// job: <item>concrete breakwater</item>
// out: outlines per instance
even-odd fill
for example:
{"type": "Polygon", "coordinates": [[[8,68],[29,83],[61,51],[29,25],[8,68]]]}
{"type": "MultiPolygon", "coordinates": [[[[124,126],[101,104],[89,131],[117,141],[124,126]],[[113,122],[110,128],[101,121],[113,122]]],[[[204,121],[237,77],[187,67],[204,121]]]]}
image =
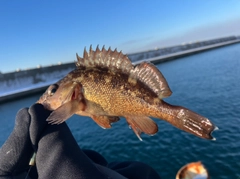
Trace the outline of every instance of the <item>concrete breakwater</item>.
{"type": "Polygon", "coordinates": [[[133,62],[138,61],[142,61],[147,59],[156,58],[160,57],[162,59],[169,56],[170,58],[170,56],[174,58],[180,56],[176,56],[176,54],[182,53],[183,54],[189,54],[189,51],[194,52],[198,52],[201,48],[201,50],[205,49],[206,50],[210,50],[208,49],[219,47],[223,45],[228,45],[230,44],[239,42],[240,38],[240,37],[232,36],[228,37],[221,38],[208,40],[204,41],[200,41],[189,43],[182,43],[184,44],[174,46],[161,48],[137,53],[131,54],[128,55],[133,62]]]}
{"type": "MultiPolygon", "coordinates": [[[[2,74],[0,72],[0,102],[2,102],[31,94],[45,90],[47,86],[59,80],[69,72],[75,68],[75,64],[73,62],[64,64],[45,67],[8,73],[2,74]]],[[[128,54],[129,58],[136,64],[142,61],[149,61],[153,63],[159,63],[170,60],[175,59],[182,56],[188,55],[215,48],[240,42],[240,37],[230,36],[232,37],[228,37],[199,42],[189,44],[185,44],[153,50],[137,53],[132,54],[128,54]]]]}
{"type": "Polygon", "coordinates": [[[61,65],[57,65],[46,67],[28,70],[22,71],[3,74],[0,74],[0,102],[1,102],[16,98],[16,97],[20,97],[36,93],[37,92],[45,90],[47,86],[48,86],[53,83],[54,83],[60,79],[76,67],[74,63],[68,63],[61,65]]]}

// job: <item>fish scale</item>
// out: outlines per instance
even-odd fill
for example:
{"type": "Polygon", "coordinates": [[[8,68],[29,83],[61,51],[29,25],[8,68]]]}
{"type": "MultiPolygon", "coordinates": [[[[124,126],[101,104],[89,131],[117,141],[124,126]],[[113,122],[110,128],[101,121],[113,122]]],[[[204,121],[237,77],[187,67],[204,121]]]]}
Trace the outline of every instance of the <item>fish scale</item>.
{"type": "MultiPolygon", "coordinates": [[[[99,81],[99,83],[94,82],[89,80],[91,79],[87,79],[81,82],[81,85],[82,83],[84,90],[85,88],[84,96],[86,100],[92,101],[96,103],[97,104],[101,105],[108,115],[112,115],[114,114],[120,116],[124,116],[124,114],[127,114],[132,113],[132,109],[137,110],[138,108],[138,104],[135,95],[136,97],[136,90],[129,88],[128,90],[122,89],[121,91],[121,86],[124,84],[119,83],[105,82],[105,80],[99,81]],[[91,91],[90,95],[89,93],[88,95],[87,91],[91,91]],[[134,108],[131,107],[134,106],[134,108]]],[[[141,103],[140,109],[143,109],[143,105],[141,103]]],[[[141,93],[139,94],[143,94],[145,93],[141,93]]]]}

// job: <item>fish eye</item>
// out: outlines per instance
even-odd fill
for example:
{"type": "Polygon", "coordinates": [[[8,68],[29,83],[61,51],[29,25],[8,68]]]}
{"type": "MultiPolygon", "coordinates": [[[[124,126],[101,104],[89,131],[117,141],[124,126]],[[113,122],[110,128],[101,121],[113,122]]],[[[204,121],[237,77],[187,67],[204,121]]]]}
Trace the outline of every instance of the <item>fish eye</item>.
{"type": "Polygon", "coordinates": [[[48,90],[48,95],[52,96],[57,90],[58,89],[58,85],[56,84],[54,84],[50,86],[48,90]]]}

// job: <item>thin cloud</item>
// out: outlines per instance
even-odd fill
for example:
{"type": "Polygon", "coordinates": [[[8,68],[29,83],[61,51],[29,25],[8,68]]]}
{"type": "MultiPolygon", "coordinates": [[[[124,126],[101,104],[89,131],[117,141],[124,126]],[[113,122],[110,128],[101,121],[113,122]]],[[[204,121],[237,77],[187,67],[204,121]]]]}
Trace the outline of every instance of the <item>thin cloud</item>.
{"type": "Polygon", "coordinates": [[[147,36],[149,37],[145,37],[136,39],[129,40],[124,42],[119,45],[119,49],[121,49],[126,53],[128,53],[130,50],[130,52],[135,50],[141,48],[141,44],[144,44],[149,43],[155,38],[152,36],[147,36]]]}
{"type": "MultiPolygon", "coordinates": [[[[145,40],[134,41],[135,44],[144,44],[141,46],[139,45],[132,48],[131,49],[130,53],[132,52],[136,52],[148,50],[156,48],[161,48],[169,46],[178,45],[184,43],[186,43],[200,41],[217,38],[222,37],[230,36],[234,35],[239,36],[240,34],[240,19],[236,19],[234,20],[225,22],[201,27],[192,29],[188,31],[177,36],[174,36],[170,38],[162,39],[155,40],[148,43],[149,42],[142,42],[145,40]]],[[[129,42],[128,46],[132,45],[129,42]]]]}

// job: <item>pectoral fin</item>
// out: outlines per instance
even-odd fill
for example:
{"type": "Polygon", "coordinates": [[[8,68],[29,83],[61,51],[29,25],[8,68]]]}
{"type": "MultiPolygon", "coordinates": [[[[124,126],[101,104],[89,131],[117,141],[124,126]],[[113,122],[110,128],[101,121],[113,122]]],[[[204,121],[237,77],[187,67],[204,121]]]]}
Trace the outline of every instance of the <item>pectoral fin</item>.
{"type": "Polygon", "coordinates": [[[59,124],[64,122],[65,121],[78,111],[81,110],[83,110],[85,108],[85,104],[82,102],[77,100],[73,100],[64,104],[52,112],[48,118],[47,119],[48,123],[51,124],[59,124]]]}
{"type": "Polygon", "coordinates": [[[116,116],[94,116],[94,115],[90,117],[101,127],[105,129],[110,128],[111,128],[111,123],[112,123],[116,122],[120,120],[120,118],[116,116]]]}
{"type": "Polygon", "coordinates": [[[149,135],[153,135],[158,132],[158,127],[156,123],[150,118],[146,116],[127,116],[126,118],[127,122],[139,139],[139,140],[143,141],[142,140],[140,136],[140,135],[142,132],[149,135]]]}

